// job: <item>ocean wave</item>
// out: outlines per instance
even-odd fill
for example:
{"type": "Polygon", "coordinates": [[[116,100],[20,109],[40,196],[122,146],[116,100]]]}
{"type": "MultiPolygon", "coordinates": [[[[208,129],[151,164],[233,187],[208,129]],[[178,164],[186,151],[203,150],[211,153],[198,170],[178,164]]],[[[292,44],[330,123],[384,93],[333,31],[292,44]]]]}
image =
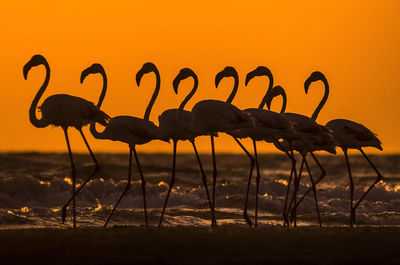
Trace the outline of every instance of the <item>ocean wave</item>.
{"type": "MultiPolygon", "coordinates": [[[[30,153],[26,154],[2,154],[0,161],[0,226],[60,226],[60,208],[70,197],[72,192],[68,157],[64,154],[45,154],[30,153]]],[[[105,219],[127,184],[128,157],[124,155],[101,154],[98,159],[101,165],[101,170],[77,196],[76,200],[80,225],[102,225],[105,219]]],[[[202,226],[210,224],[210,212],[206,195],[201,179],[198,165],[193,155],[178,155],[176,181],[169,200],[165,221],[166,226],[189,225],[202,226]]],[[[357,220],[358,224],[379,225],[392,225],[400,223],[400,181],[399,156],[373,156],[386,178],[374,188],[357,209],[357,220]]],[[[249,169],[247,157],[236,155],[219,155],[218,160],[218,174],[216,192],[216,202],[217,218],[223,223],[244,224],[243,214],[249,169]]],[[[348,184],[347,170],[342,157],[321,156],[321,162],[326,168],[327,176],[318,186],[317,192],[323,224],[334,225],[346,225],[349,220],[350,194],[348,184]]],[[[286,157],[279,155],[260,155],[261,173],[259,196],[259,215],[261,224],[281,224],[283,207],[290,169],[290,162],[286,157]]],[[[146,181],[146,191],[150,220],[156,224],[169,186],[171,157],[167,154],[146,155],[140,156],[146,181]]],[[[113,225],[144,225],[143,202],[140,178],[135,168],[132,174],[132,186],[120,204],[112,220],[113,225]]],[[[377,178],[360,156],[351,156],[352,166],[356,189],[354,195],[356,201],[377,178]]],[[[298,209],[299,224],[315,224],[316,219],[314,198],[310,192],[298,209]]],[[[76,155],[78,176],[76,181],[81,184],[92,171],[93,166],[88,155],[76,155]]],[[[250,215],[254,215],[255,199],[255,179],[256,173],[254,170],[248,204],[250,215]]],[[[207,176],[210,196],[212,192],[211,174],[212,165],[207,157],[202,155],[207,176]]],[[[303,194],[310,186],[308,175],[304,173],[298,194],[303,194]]],[[[314,179],[319,176],[319,169],[315,164],[311,164],[314,179]]]]}

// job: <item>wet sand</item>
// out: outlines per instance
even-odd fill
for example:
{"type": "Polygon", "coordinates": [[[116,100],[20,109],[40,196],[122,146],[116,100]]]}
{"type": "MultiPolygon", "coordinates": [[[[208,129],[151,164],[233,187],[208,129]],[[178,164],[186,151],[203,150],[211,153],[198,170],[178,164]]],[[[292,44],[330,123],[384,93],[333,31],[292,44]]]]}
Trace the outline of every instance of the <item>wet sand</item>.
{"type": "Polygon", "coordinates": [[[375,264],[400,264],[400,227],[363,227],[354,229],[346,228],[328,228],[310,227],[286,228],[279,226],[267,226],[251,229],[247,227],[225,226],[213,230],[206,228],[188,227],[158,228],[130,227],[115,227],[107,229],[96,228],[90,229],[30,229],[0,230],[0,264],[160,264],[375,264]]]}

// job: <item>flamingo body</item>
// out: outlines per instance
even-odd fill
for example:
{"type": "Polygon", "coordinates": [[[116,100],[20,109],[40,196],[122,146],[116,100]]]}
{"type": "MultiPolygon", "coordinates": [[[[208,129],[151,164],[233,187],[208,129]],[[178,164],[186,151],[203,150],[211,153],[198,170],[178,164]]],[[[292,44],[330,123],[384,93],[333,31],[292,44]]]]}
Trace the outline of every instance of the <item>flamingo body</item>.
{"type": "Polygon", "coordinates": [[[328,122],[326,125],[329,129],[333,131],[333,135],[337,146],[346,149],[359,149],[362,147],[374,147],[382,151],[381,141],[376,137],[376,135],[363,125],[350,120],[344,119],[336,119],[328,122]]]}
{"type": "Polygon", "coordinates": [[[223,132],[228,133],[236,129],[247,128],[251,128],[253,125],[253,121],[251,117],[248,113],[244,112],[233,105],[227,102],[216,100],[204,100],[199,102],[194,106],[192,110],[193,124],[193,128],[197,131],[202,135],[209,135],[218,132],[223,132]]]}
{"type": "MultiPolygon", "coordinates": [[[[316,151],[326,151],[333,154],[336,154],[334,141],[332,133],[328,128],[317,123],[309,117],[300,114],[292,113],[284,113],[284,115],[292,124],[295,132],[293,138],[297,140],[293,142],[293,150],[305,155],[306,153],[316,151]]],[[[280,142],[280,146],[275,146],[279,149],[285,151],[290,151],[289,142],[285,140],[280,142]]]]}
{"type": "Polygon", "coordinates": [[[102,111],[95,105],[93,103],[82,98],[65,94],[57,94],[48,97],[39,108],[42,114],[42,119],[50,125],[66,127],[71,127],[80,128],[92,122],[97,122],[103,125],[107,125],[107,121],[110,117],[102,111]]]}
{"type": "Polygon", "coordinates": [[[289,137],[292,133],[292,127],[290,123],[282,114],[274,112],[267,110],[256,108],[250,108],[243,111],[251,115],[254,121],[255,128],[245,128],[234,130],[231,134],[238,138],[245,138],[249,137],[256,141],[261,141],[272,142],[276,139],[289,137]]]}
{"type": "Polygon", "coordinates": [[[295,113],[284,113],[284,116],[290,120],[300,137],[306,135],[310,135],[314,136],[319,135],[326,135],[329,131],[323,126],[317,123],[313,120],[307,116],[295,113]]]}
{"type": "Polygon", "coordinates": [[[194,139],[197,135],[191,127],[192,115],[190,111],[183,110],[177,109],[170,109],[163,112],[159,117],[159,127],[163,136],[170,138],[174,140],[190,140],[194,139]]]}
{"type": "MultiPolygon", "coordinates": [[[[160,138],[160,133],[159,129],[153,122],[139,118],[130,116],[116,116],[111,119],[108,123],[104,131],[95,136],[96,138],[101,139],[108,139],[114,141],[118,141],[126,143],[132,146],[145,144],[153,140],[160,138]]],[[[164,139],[164,140],[168,142],[168,139],[164,139]]]]}

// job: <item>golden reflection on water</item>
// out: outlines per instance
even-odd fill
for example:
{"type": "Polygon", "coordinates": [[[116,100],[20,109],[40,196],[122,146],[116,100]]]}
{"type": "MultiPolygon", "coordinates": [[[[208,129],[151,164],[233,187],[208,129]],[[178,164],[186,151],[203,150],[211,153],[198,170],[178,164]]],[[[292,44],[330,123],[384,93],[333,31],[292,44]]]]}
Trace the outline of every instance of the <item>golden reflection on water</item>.
{"type": "Polygon", "coordinates": [[[38,182],[42,185],[45,185],[50,186],[51,185],[50,181],[40,181],[38,182]]]}
{"type": "Polygon", "coordinates": [[[99,211],[103,208],[98,199],[96,198],[97,203],[97,207],[96,208],[95,207],[93,211],[95,212],[99,211]]]}
{"type": "Polygon", "coordinates": [[[64,180],[66,182],[71,185],[72,185],[72,179],[68,177],[65,177],[64,180]]]}
{"type": "Polygon", "coordinates": [[[264,193],[262,196],[268,199],[273,199],[273,197],[267,193],[264,193]]]}
{"type": "Polygon", "coordinates": [[[277,179],[279,180],[275,180],[275,182],[280,183],[286,186],[288,185],[288,181],[287,181],[283,179],[277,179]]]}
{"type": "Polygon", "coordinates": [[[386,191],[394,192],[398,192],[400,189],[400,184],[399,184],[392,186],[387,184],[382,181],[381,181],[378,183],[382,185],[380,186],[383,186],[386,191]]]}
{"type": "Polygon", "coordinates": [[[168,184],[166,182],[162,181],[161,181],[157,184],[159,187],[164,186],[168,187],[168,184]]]}
{"type": "Polygon", "coordinates": [[[30,211],[30,208],[25,206],[26,207],[22,207],[21,210],[21,212],[26,213],[30,211]]]}

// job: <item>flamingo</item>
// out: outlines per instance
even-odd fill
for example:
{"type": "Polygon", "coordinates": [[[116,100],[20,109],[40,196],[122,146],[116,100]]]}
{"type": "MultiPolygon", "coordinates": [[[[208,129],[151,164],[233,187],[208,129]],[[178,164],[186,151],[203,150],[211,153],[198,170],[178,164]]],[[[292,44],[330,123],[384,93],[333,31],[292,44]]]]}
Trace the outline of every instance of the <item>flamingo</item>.
{"type": "MultiPolygon", "coordinates": [[[[347,119],[335,119],[328,122],[326,125],[329,129],[333,131],[333,134],[336,145],[342,149],[346,162],[350,184],[350,226],[353,227],[356,222],[356,209],[367,195],[377,183],[383,180],[383,176],[366,154],[362,148],[365,147],[374,147],[381,151],[383,150],[381,142],[374,133],[369,130],[368,128],[361,124],[347,119]],[[376,179],[363,194],[353,207],[354,193],[354,185],[348,154],[348,149],[355,149],[359,151],[377,175],[376,179]]],[[[326,102],[329,94],[329,85],[327,80],[323,73],[315,70],[305,82],[304,87],[307,95],[311,83],[318,81],[322,81],[325,88],[324,96],[315,112],[313,113],[312,118],[316,120],[320,111],[326,102]]]]}
{"type": "MultiPolygon", "coordinates": [[[[247,113],[242,111],[233,105],[231,103],[235,96],[238,88],[238,75],[236,71],[233,67],[228,66],[216,75],[215,81],[215,85],[217,88],[222,78],[227,77],[233,77],[235,81],[233,90],[228,98],[225,102],[217,100],[204,100],[197,103],[195,105],[192,109],[192,122],[191,127],[201,135],[210,135],[211,148],[212,152],[213,170],[213,184],[212,203],[213,213],[215,217],[215,196],[217,172],[215,151],[214,138],[218,132],[222,132],[229,133],[236,129],[253,127],[254,123],[251,116],[247,113]]],[[[249,158],[251,167],[249,175],[251,177],[255,162],[253,157],[234,135],[231,135],[245,153],[249,158]]],[[[252,225],[251,221],[246,213],[244,217],[248,225],[252,225]]],[[[213,225],[216,225],[216,221],[213,225]]]]}
{"type": "Polygon", "coordinates": [[[181,81],[190,77],[195,81],[192,89],[182,102],[178,109],[170,109],[163,112],[159,117],[159,127],[162,135],[173,140],[173,156],[172,173],[166,197],[160,219],[159,224],[159,228],[161,225],[170,194],[175,181],[175,167],[177,144],[179,140],[183,141],[188,140],[191,142],[199,165],[202,176],[202,180],[206,193],[212,216],[212,224],[215,224],[215,219],[213,213],[212,206],[208,189],[207,180],[195,143],[195,139],[198,135],[191,126],[192,118],[191,112],[184,110],[185,105],[195,93],[198,87],[198,77],[190,68],[182,68],[173,81],[173,87],[176,94],[178,93],[178,87],[181,81]]]}
{"type": "MultiPolygon", "coordinates": [[[[315,204],[319,225],[322,226],[319,210],[316,189],[316,185],[326,174],[326,172],[313,152],[321,150],[334,154],[336,153],[331,132],[325,127],[317,123],[312,119],[306,116],[294,113],[289,113],[285,112],[284,116],[290,120],[293,125],[297,135],[297,141],[289,142],[285,140],[276,146],[278,149],[286,151],[291,150],[295,150],[299,152],[302,157],[302,161],[298,177],[296,177],[296,170],[293,166],[290,174],[287,191],[285,196],[284,211],[285,224],[288,225],[287,210],[291,208],[291,207],[294,202],[294,206],[292,210],[292,220],[294,216],[294,223],[296,226],[296,209],[301,202],[308,194],[311,190],[313,191],[315,204]],[[305,163],[312,186],[302,197],[298,203],[297,201],[297,192],[299,187],[302,171],[305,163]],[[321,170],[321,174],[316,183],[314,181],[305,156],[310,153],[312,157],[321,170]],[[292,199],[288,208],[287,203],[291,180],[293,173],[295,177],[294,184],[294,189],[292,199]]],[[[287,97],[283,87],[275,87],[267,97],[266,102],[268,109],[270,109],[272,100],[275,97],[281,95],[283,98],[283,106],[286,106],[287,97]]],[[[286,110],[282,106],[281,113],[282,113],[286,110]]]]}
{"type": "MultiPolygon", "coordinates": [[[[59,126],[63,129],[67,145],[71,167],[72,191],[72,198],[67,204],[72,200],[73,204],[73,227],[76,228],[76,209],[75,196],[81,189],[83,185],[75,192],[76,182],[76,172],[68,134],[68,128],[73,127],[78,130],[88,150],[95,165],[94,171],[84,183],[86,184],[99,170],[99,165],[90,147],[82,130],[82,127],[92,122],[97,122],[105,126],[110,118],[107,114],[100,110],[101,105],[105,96],[106,90],[106,86],[104,86],[96,107],[93,103],[82,98],[64,94],[57,94],[47,97],[39,108],[43,116],[39,120],[36,115],[36,111],[38,103],[48,85],[50,78],[50,68],[46,59],[41,55],[35,55],[23,66],[23,74],[26,81],[28,74],[32,67],[43,65],[46,70],[46,76],[44,82],[37,93],[32,102],[29,111],[30,122],[37,128],[43,128],[50,125],[59,126]]],[[[63,209],[63,221],[65,218],[65,213],[66,205],[63,209]]]]}
{"type": "MultiPolygon", "coordinates": [[[[94,63],[94,64],[83,71],[85,71],[87,75],[88,74],[92,72],[97,72],[101,74],[103,79],[103,86],[102,93],[99,99],[99,102],[98,107],[100,108],[102,103],[104,99],[107,88],[107,77],[104,69],[103,66],[97,63],[94,63]]],[[[76,195],[97,173],[100,169],[97,162],[96,161],[95,163],[95,168],[94,172],[90,175],[90,177],[83,182],[79,187],[75,193],[66,203],[62,208],[62,223],[64,223],[66,218],[67,212],[67,208],[76,195]]],[[[92,154],[92,160],[97,161],[96,160],[92,154]]],[[[81,78],[81,84],[83,80],[81,78]]]]}
{"type": "MultiPolygon", "coordinates": [[[[279,144],[277,139],[282,138],[290,139],[290,138],[293,133],[291,124],[282,114],[263,109],[267,95],[273,87],[273,76],[270,70],[264,66],[260,66],[247,74],[245,83],[246,87],[250,80],[257,76],[267,76],[269,79],[269,85],[267,91],[258,108],[250,108],[243,110],[248,113],[254,118],[255,124],[255,128],[245,128],[234,130],[231,134],[238,138],[246,138],[248,137],[252,139],[253,145],[256,169],[257,174],[256,178],[255,215],[254,227],[258,225],[258,203],[259,185],[261,176],[259,166],[256,142],[261,141],[274,142],[279,144]]],[[[251,181],[249,177],[248,183],[244,210],[246,215],[247,211],[248,197],[251,181]]],[[[293,156],[286,152],[286,153],[292,161],[292,163],[296,163],[293,156]]]]}
{"type": "MultiPolygon", "coordinates": [[[[106,220],[104,227],[106,227],[118,205],[131,186],[131,173],[132,153],[134,154],[136,163],[141,179],[141,185],[143,198],[145,222],[147,227],[148,224],[145,181],[136,150],[136,145],[141,145],[157,139],[169,142],[168,139],[161,137],[159,129],[153,122],[149,121],[149,118],[152,107],[157,97],[160,87],[160,76],[158,70],[154,64],[146,62],[136,75],[136,81],[138,86],[143,75],[147,73],[154,72],[156,79],[156,87],[152,97],[148,105],[143,119],[129,116],[117,116],[110,119],[106,127],[102,132],[98,132],[95,126],[95,122],[90,123],[90,130],[93,136],[97,139],[105,139],[127,143],[129,146],[129,164],[127,182],[124,190],[120,196],[106,220]]],[[[88,72],[83,71],[81,80],[84,80],[88,73],[88,72]]]]}

